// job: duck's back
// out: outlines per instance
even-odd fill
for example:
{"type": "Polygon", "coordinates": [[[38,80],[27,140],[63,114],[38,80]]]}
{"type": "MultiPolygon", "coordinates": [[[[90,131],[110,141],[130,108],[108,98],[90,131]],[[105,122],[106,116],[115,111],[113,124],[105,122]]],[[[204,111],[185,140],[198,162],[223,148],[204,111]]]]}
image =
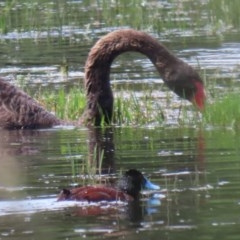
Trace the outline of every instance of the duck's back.
{"type": "Polygon", "coordinates": [[[100,186],[83,186],[85,187],[80,187],[69,190],[67,193],[63,190],[58,197],[58,201],[66,200],[87,201],[91,202],[106,201],[118,201],[116,200],[125,201],[132,201],[133,199],[131,196],[117,189],[112,187],[100,186]]]}

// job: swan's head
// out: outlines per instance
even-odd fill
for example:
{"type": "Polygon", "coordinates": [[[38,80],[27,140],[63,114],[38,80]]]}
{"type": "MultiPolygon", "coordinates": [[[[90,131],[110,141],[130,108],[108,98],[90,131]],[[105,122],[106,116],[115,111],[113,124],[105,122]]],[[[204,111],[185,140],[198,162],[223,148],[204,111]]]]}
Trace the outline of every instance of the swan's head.
{"type": "Polygon", "coordinates": [[[206,97],[203,81],[202,80],[196,71],[189,66],[184,64],[180,67],[175,68],[174,70],[168,73],[167,81],[166,79],[165,82],[169,88],[182,98],[186,99],[193,103],[201,112],[204,108],[206,97]]]}

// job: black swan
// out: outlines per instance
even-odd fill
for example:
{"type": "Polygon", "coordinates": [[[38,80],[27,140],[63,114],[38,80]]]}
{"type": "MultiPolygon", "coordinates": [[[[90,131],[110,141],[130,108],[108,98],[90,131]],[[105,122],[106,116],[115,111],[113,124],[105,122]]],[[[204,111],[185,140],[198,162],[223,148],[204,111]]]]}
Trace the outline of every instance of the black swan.
{"type": "MultiPolygon", "coordinates": [[[[89,124],[99,125],[103,116],[106,123],[110,123],[113,112],[113,96],[110,84],[110,68],[113,61],[117,56],[125,52],[130,51],[140,52],[148,57],[154,65],[163,79],[167,86],[179,96],[192,102],[201,110],[204,106],[205,96],[203,83],[197,72],[190,66],[172,54],[161,44],[154,38],[143,32],[130,29],[124,29],[111,32],[97,41],[91,50],[88,56],[85,67],[85,83],[87,99],[87,104],[85,112],[76,124],[79,125],[84,123],[89,124]]],[[[4,79],[0,79],[0,127],[9,129],[34,128],[46,128],[66,123],[47,111],[36,101],[19,89],[5,81],[4,79]]]]}

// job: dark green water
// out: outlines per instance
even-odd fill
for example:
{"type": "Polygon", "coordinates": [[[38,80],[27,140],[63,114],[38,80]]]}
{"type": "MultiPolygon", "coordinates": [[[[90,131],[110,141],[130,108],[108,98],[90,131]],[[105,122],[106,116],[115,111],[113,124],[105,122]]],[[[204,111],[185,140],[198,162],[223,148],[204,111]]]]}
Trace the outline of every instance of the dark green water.
{"type": "Polygon", "coordinates": [[[89,135],[85,129],[74,130],[8,132],[4,131],[0,134],[5,138],[1,142],[1,187],[0,192],[1,200],[0,204],[1,214],[0,219],[1,239],[20,239],[78,239],[82,237],[103,238],[159,239],[159,235],[164,239],[185,239],[189,237],[195,239],[217,239],[219,235],[225,239],[235,239],[239,231],[239,218],[238,214],[240,193],[239,186],[240,176],[238,136],[231,131],[167,128],[143,129],[120,128],[97,136],[98,142],[105,150],[103,166],[117,172],[131,168],[141,169],[155,183],[160,184],[164,198],[156,197],[154,201],[144,200],[130,211],[126,206],[120,205],[118,212],[104,210],[96,215],[86,215],[86,205],[72,203],[60,204],[55,201],[60,188],[88,181],[80,175],[73,176],[74,171],[79,173],[91,158],[91,144],[94,140],[95,131],[89,135]]]}
{"type": "MultiPolygon", "coordinates": [[[[169,240],[180,239],[239,239],[240,181],[239,147],[240,137],[239,131],[230,128],[214,127],[197,127],[191,122],[188,127],[181,127],[177,121],[178,114],[175,110],[175,104],[181,102],[176,96],[171,95],[173,99],[169,104],[169,109],[164,109],[167,123],[160,126],[116,127],[104,130],[83,128],[75,129],[52,129],[37,131],[1,131],[0,148],[0,239],[103,239],[164,239],[169,240]],[[130,168],[136,168],[144,172],[155,183],[161,185],[161,190],[154,199],[145,196],[138,205],[103,205],[99,214],[93,214],[94,205],[89,206],[73,203],[57,203],[55,200],[61,188],[96,181],[95,173],[99,166],[94,153],[97,146],[100,155],[104,152],[102,166],[105,174],[102,178],[105,182],[114,179],[120,172],[130,168]]],[[[239,46],[240,26],[239,1],[218,0],[198,1],[110,1],[40,1],[25,1],[5,1],[0,3],[0,74],[11,80],[14,85],[23,84],[25,89],[34,94],[37,88],[63,88],[67,90],[83,80],[83,70],[88,51],[98,38],[115,29],[130,27],[146,31],[161,41],[182,59],[197,68],[206,80],[209,99],[217,93],[223,94],[239,88],[239,63],[240,55],[239,46]],[[68,62],[69,68],[68,79],[60,73],[60,67],[65,58],[68,62]]],[[[111,76],[119,88],[125,87],[140,92],[144,89],[155,89],[164,101],[169,91],[162,87],[162,82],[151,63],[141,55],[125,54],[114,62],[111,76]]]]}

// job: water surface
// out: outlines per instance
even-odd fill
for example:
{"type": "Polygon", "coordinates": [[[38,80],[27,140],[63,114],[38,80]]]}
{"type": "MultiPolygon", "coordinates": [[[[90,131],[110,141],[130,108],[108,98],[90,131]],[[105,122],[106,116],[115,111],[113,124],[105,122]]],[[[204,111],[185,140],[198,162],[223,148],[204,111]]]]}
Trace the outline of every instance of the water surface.
{"type": "MultiPolygon", "coordinates": [[[[114,60],[111,76],[115,90],[128,88],[139,96],[147,89],[152,90],[157,104],[160,99],[164,102],[171,100],[165,107],[166,118],[164,124],[158,125],[149,123],[145,126],[115,126],[104,129],[72,128],[59,128],[38,130],[14,131],[1,130],[0,149],[0,239],[79,239],[83,238],[96,239],[106,238],[111,239],[239,239],[239,201],[240,197],[239,184],[239,131],[235,129],[209,126],[203,127],[190,122],[188,127],[182,127],[179,121],[177,107],[182,101],[162,86],[163,82],[148,59],[139,54],[128,53],[114,60]],[[94,204],[70,202],[56,202],[57,195],[62,188],[91,183],[115,181],[121,173],[130,168],[136,168],[142,171],[155,183],[161,185],[161,190],[154,194],[144,193],[141,201],[133,204],[117,203],[108,203],[94,204]]],[[[13,83],[24,88],[34,95],[37,89],[69,89],[83,82],[84,63],[91,47],[98,38],[113,30],[130,27],[146,31],[164,44],[182,59],[198,69],[206,82],[209,101],[217,94],[223,95],[232,91],[238,91],[239,77],[239,9],[237,1],[212,0],[204,1],[110,1],[41,1],[23,1],[5,1],[0,3],[0,74],[13,83]],[[67,61],[69,69],[68,76],[62,74],[61,67],[67,61]]]]}

